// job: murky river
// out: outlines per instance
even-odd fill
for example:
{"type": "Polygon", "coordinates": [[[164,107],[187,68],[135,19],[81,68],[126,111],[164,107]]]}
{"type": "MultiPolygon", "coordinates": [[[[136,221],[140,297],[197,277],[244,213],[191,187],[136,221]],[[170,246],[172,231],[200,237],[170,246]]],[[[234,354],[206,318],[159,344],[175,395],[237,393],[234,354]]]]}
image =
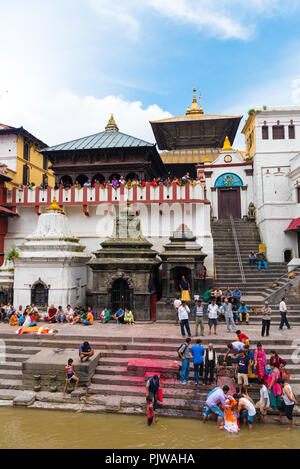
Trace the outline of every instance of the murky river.
{"type": "Polygon", "coordinates": [[[193,420],[160,418],[159,423],[153,424],[151,428],[146,425],[146,418],[138,416],[120,416],[112,414],[90,414],[5,408],[0,410],[0,449],[6,448],[63,449],[69,448],[94,449],[189,449],[214,448],[300,448],[300,427],[296,427],[292,432],[286,431],[286,426],[269,425],[265,430],[261,425],[256,425],[251,433],[245,426],[238,435],[231,435],[224,431],[218,431],[213,423],[203,424],[199,421],[193,420]]]}

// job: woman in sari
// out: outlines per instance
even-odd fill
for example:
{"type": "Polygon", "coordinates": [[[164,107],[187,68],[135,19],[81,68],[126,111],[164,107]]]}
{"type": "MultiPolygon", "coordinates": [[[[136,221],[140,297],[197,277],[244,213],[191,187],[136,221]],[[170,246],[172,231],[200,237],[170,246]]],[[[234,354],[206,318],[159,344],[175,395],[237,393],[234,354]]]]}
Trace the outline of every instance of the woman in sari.
{"type": "Polygon", "coordinates": [[[255,366],[255,359],[253,350],[250,349],[249,345],[245,345],[244,350],[245,356],[249,358],[248,374],[249,382],[250,384],[249,385],[251,388],[251,383],[256,381],[255,366]]]}
{"type": "Polygon", "coordinates": [[[254,353],[255,367],[256,375],[258,379],[258,380],[262,380],[266,383],[266,372],[265,368],[267,364],[266,360],[266,356],[263,348],[261,342],[257,342],[257,347],[254,353]]]}
{"type": "Polygon", "coordinates": [[[277,381],[280,377],[280,373],[278,369],[276,368],[274,364],[273,364],[271,365],[270,366],[271,370],[268,374],[268,379],[267,383],[268,385],[268,389],[270,393],[270,406],[274,409],[278,409],[280,406],[280,398],[282,391],[280,386],[277,382],[277,381]]]}
{"type": "Polygon", "coordinates": [[[277,369],[279,369],[280,373],[280,377],[282,377],[282,372],[287,363],[285,360],[280,357],[276,351],[271,351],[271,353],[270,364],[274,364],[277,369]]]}

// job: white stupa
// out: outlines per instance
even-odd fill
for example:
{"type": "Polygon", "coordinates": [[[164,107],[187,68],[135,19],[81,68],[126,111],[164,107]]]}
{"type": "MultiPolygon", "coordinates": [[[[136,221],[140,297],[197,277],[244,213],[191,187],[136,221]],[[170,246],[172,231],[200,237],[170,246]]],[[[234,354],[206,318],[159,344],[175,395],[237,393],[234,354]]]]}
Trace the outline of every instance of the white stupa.
{"type": "Polygon", "coordinates": [[[85,305],[86,299],[87,273],[87,263],[91,257],[85,251],[85,246],[81,245],[78,238],[74,237],[69,228],[68,218],[57,204],[55,197],[51,206],[46,209],[46,213],[40,215],[36,231],[27,237],[25,242],[19,246],[19,257],[15,259],[14,292],[14,304],[25,306],[33,302],[42,308],[52,304],[56,306],[70,304],[74,307],[78,305],[85,305]]]}

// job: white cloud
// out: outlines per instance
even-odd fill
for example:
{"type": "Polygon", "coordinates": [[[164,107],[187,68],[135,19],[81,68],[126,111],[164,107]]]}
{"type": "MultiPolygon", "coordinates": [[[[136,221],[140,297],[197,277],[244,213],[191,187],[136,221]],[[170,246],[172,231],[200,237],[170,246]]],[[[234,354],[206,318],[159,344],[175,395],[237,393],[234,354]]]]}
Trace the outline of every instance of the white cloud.
{"type": "Polygon", "coordinates": [[[132,33],[132,39],[137,40],[139,34],[142,30],[141,23],[148,20],[147,12],[151,13],[151,10],[175,22],[192,26],[196,32],[202,31],[208,35],[223,39],[234,39],[247,40],[251,38],[259,21],[271,17],[290,15],[300,7],[300,0],[259,0],[249,0],[245,1],[237,0],[113,0],[89,0],[90,4],[99,12],[102,18],[124,27],[119,33],[124,34],[132,33]]]}
{"type": "Polygon", "coordinates": [[[120,131],[154,143],[154,138],[149,121],[170,117],[169,113],[162,110],[158,105],[154,104],[144,108],[140,101],[127,101],[120,96],[109,96],[99,99],[93,96],[88,96],[81,98],[67,89],[62,89],[56,92],[42,93],[36,90],[28,91],[23,94],[6,93],[0,96],[0,110],[1,122],[15,126],[23,126],[37,137],[51,145],[103,131],[107,123],[111,113],[114,113],[115,119],[120,131]]]}

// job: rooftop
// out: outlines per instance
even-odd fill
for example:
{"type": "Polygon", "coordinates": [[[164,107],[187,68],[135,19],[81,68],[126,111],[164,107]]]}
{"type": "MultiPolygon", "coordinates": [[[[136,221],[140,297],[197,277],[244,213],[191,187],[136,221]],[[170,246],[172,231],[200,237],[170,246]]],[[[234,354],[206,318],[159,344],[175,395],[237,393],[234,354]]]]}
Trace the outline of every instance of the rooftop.
{"type": "Polygon", "coordinates": [[[119,131],[112,114],[105,131],[95,134],[50,147],[45,148],[43,152],[73,151],[76,150],[84,150],[116,148],[126,148],[149,147],[155,147],[155,144],[150,143],[132,136],[119,132],[119,131]]]}
{"type": "Polygon", "coordinates": [[[22,127],[17,128],[4,124],[0,124],[0,135],[22,135],[22,136],[27,138],[43,148],[47,147],[47,144],[46,144],[30,133],[25,129],[22,127]]]}

